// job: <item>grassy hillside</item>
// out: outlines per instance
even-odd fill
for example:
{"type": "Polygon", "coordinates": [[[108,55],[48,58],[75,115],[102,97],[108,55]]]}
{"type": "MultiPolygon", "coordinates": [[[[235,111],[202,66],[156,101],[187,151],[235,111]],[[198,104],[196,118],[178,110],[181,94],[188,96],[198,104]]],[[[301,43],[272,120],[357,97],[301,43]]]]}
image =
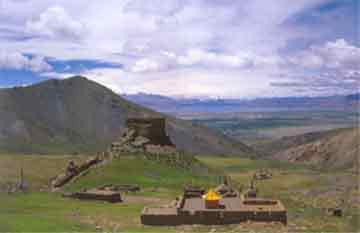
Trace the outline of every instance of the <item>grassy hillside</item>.
{"type": "MultiPolygon", "coordinates": [[[[96,232],[96,226],[102,230],[114,232],[212,232],[280,232],[354,232],[359,228],[358,221],[360,204],[359,191],[356,180],[356,175],[346,171],[328,172],[319,171],[305,165],[292,164],[287,162],[233,158],[199,157],[200,161],[210,166],[210,172],[202,169],[187,170],[154,163],[150,161],[140,161],[128,156],[101,167],[96,168],[77,181],[65,187],[65,191],[77,190],[81,188],[94,186],[100,184],[122,182],[139,184],[144,190],[136,195],[124,195],[125,203],[112,204],[94,201],[83,201],[60,197],[61,193],[40,192],[34,187],[30,193],[9,195],[5,193],[0,193],[1,206],[0,211],[0,232],[68,232],[72,231],[81,232],[96,232]],[[157,206],[167,204],[179,194],[184,183],[188,181],[206,186],[215,184],[217,171],[224,171],[240,184],[247,185],[255,171],[264,167],[270,169],[273,174],[273,179],[256,182],[260,196],[281,199],[288,210],[288,226],[247,224],[224,226],[191,226],[163,227],[141,226],[139,216],[144,206],[157,206]],[[346,200],[341,205],[345,215],[340,218],[324,214],[324,207],[333,206],[342,200],[346,200]]],[[[83,160],[81,156],[72,157],[55,155],[43,156],[24,156],[14,159],[12,164],[13,170],[18,170],[26,163],[25,177],[30,184],[39,187],[46,183],[47,179],[62,170],[62,165],[70,159],[83,160]]],[[[3,181],[12,176],[10,169],[0,169],[0,176],[3,181]]],[[[10,155],[1,155],[0,160],[0,165],[5,164],[15,157],[10,155]]]]}
{"type": "Polygon", "coordinates": [[[310,141],[310,142],[291,147],[289,149],[283,150],[273,155],[275,159],[301,163],[306,163],[329,169],[330,168],[351,168],[358,169],[359,149],[359,144],[360,140],[359,135],[359,128],[354,128],[350,129],[343,129],[330,131],[325,134],[310,141]]]}
{"type": "Polygon", "coordinates": [[[143,227],[140,223],[140,214],[144,206],[169,204],[177,195],[181,194],[184,185],[190,183],[208,186],[215,185],[219,175],[199,162],[195,162],[192,167],[188,169],[173,167],[147,160],[143,160],[133,156],[126,156],[91,170],[85,175],[64,187],[64,191],[75,191],[85,188],[90,188],[109,183],[118,184],[124,183],[129,184],[138,184],[142,189],[141,193],[130,195],[123,195],[125,202],[117,204],[75,200],[61,197],[61,192],[51,193],[45,191],[39,192],[40,188],[47,185],[49,178],[62,171],[69,159],[80,161],[85,158],[81,156],[61,156],[57,155],[39,156],[22,155],[17,157],[12,155],[0,155],[0,168],[0,184],[17,180],[18,174],[13,171],[18,171],[26,165],[24,172],[26,181],[30,184],[30,192],[26,194],[7,194],[0,191],[1,208],[0,213],[0,232],[17,232],[21,231],[42,232],[94,231],[97,225],[106,230],[113,230],[131,232],[175,232],[175,229],[150,227],[143,227]],[[11,169],[3,169],[11,164],[11,169]]]}
{"type": "Polygon", "coordinates": [[[200,125],[166,116],[127,101],[106,88],[83,77],[74,77],[64,80],[50,80],[33,86],[4,89],[0,90],[0,151],[15,153],[54,153],[59,154],[79,152],[92,153],[105,150],[110,143],[120,136],[124,128],[124,123],[127,117],[167,117],[168,122],[167,129],[170,137],[179,149],[190,153],[240,155],[246,156],[254,152],[250,148],[243,144],[227,137],[221,133],[200,125]]]}
{"type": "Polygon", "coordinates": [[[0,184],[4,184],[7,182],[18,182],[20,175],[20,170],[23,169],[24,177],[27,183],[31,185],[30,187],[32,191],[38,190],[45,186],[47,186],[50,178],[54,176],[63,171],[63,170],[67,165],[68,161],[72,160],[77,163],[85,160],[89,157],[85,156],[61,155],[62,156],[46,155],[16,155],[0,154],[0,184]]]}
{"type": "Polygon", "coordinates": [[[185,185],[190,183],[197,184],[208,185],[217,181],[217,176],[205,166],[196,160],[194,162],[190,168],[178,168],[173,166],[169,166],[158,162],[141,159],[136,156],[126,156],[115,160],[103,166],[92,170],[84,176],[72,183],[66,186],[65,189],[71,191],[80,190],[84,188],[88,188],[98,186],[104,184],[104,182],[113,184],[120,183],[129,183],[141,185],[145,190],[148,189],[158,188],[165,190],[177,191],[181,193],[182,189],[185,185]]]}
{"type": "Polygon", "coordinates": [[[275,154],[293,147],[297,147],[298,146],[316,141],[320,139],[327,138],[348,130],[349,129],[345,129],[341,128],[341,129],[330,130],[324,131],[318,131],[292,136],[283,137],[279,139],[264,141],[266,142],[260,142],[255,144],[254,146],[259,153],[265,157],[270,156],[275,154]]]}
{"type": "Polygon", "coordinates": [[[258,195],[262,197],[267,197],[280,199],[288,210],[288,225],[286,229],[262,228],[261,231],[294,232],[355,232],[359,230],[360,192],[358,181],[358,174],[347,171],[321,171],[307,165],[301,164],[295,164],[284,161],[256,160],[237,158],[223,158],[201,157],[200,160],[214,169],[221,169],[229,175],[236,181],[241,184],[248,185],[254,173],[259,169],[265,168],[271,171],[273,175],[273,179],[256,181],[256,186],[259,190],[258,195]],[[332,207],[338,205],[343,209],[344,216],[340,218],[331,216],[325,214],[325,208],[332,207]]]}

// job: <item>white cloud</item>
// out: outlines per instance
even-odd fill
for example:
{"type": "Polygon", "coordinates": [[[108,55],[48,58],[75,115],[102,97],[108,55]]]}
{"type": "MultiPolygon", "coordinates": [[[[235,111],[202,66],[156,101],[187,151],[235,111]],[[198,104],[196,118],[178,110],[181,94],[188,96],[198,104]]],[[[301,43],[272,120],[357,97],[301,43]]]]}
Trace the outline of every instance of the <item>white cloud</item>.
{"type": "MultiPolygon", "coordinates": [[[[93,69],[83,73],[114,89],[126,92],[139,91],[179,95],[220,95],[243,96],[270,93],[274,95],[291,94],[292,89],[275,89],[268,83],[282,80],[275,74],[284,73],[291,80],[295,73],[302,77],[326,72],[335,73],[340,76],[357,77],[358,48],[350,44],[351,40],[333,40],[337,37],[346,39],[332,17],[327,17],[325,21],[318,25],[307,23],[298,24],[297,20],[302,22],[303,13],[331,0],[277,0],[275,4],[269,1],[257,0],[230,1],[200,0],[196,1],[180,0],[155,1],[139,0],[118,0],[96,1],[78,0],[74,1],[62,0],[20,1],[0,0],[0,47],[5,48],[11,53],[22,52],[11,62],[11,67],[25,67],[40,71],[46,67],[42,58],[29,59],[21,54],[32,54],[63,61],[75,59],[85,59],[123,65],[124,69],[93,69]],[[288,46],[289,41],[304,40],[303,46],[288,46]],[[330,30],[332,39],[325,37],[330,30]],[[315,40],[320,45],[311,46],[315,40]],[[32,60],[33,66],[28,60],[32,60]]],[[[46,71],[46,74],[54,77],[58,73],[46,71]]],[[[323,12],[314,12],[320,16],[323,12]]],[[[72,69],[63,70],[70,73],[72,69]]],[[[325,80],[327,76],[319,75],[325,80]]],[[[335,78],[329,75],[328,80],[335,78]]],[[[306,79],[310,84],[312,79],[306,79]]]]}
{"type": "Polygon", "coordinates": [[[33,19],[26,22],[26,27],[25,31],[31,35],[38,36],[43,36],[48,37],[54,39],[54,38],[75,39],[80,39],[85,36],[86,31],[85,26],[81,23],[75,20],[66,12],[64,8],[58,6],[54,6],[47,9],[42,13],[40,15],[38,19],[33,19]]]}
{"type": "Polygon", "coordinates": [[[29,61],[27,57],[24,56],[20,53],[11,53],[9,54],[5,52],[1,52],[0,55],[0,67],[3,68],[10,68],[19,70],[27,66],[28,62],[29,61]]]}
{"type": "Polygon", "coordinates": [[[246,61],[242,60],[237,56],[231,55],[218,54],[211,52],[204,51],[199,49],[191,49],[189,50],[188,50],[185,56],[180,56],[178,59],[178,63],[182,65],[193,65],[200,64],[212,66],[215,65],[222,65],[226,66],[235,67],[246,64],[246,61]]]}
{"type": "Polygon", "coordinates": [[[323,66],[324,64],[324,60],[319,56],[307,51],[302,51],[302,52],[295,56],[289,58],[289,62],[294,65],[297,65],[308,68],[319,68],[323,66]]]}
{"type": "Polygon", "coordinates": [[[184,55],[178,55],[173,52],[166,51],[162,51],[158,54],[155,54],[150,57],[140,59],[131,64],[129,70],[133,72],[154,72],[171,70],[176,69],[182,69],[190,67],[196,69],[201,67],[214,70],[221,69],[239,69],[262,68],[269,66],[276,66],[282,62],[280,58],[273,56],[266,57],[252,54],[249,52],[245,53],[243,52],[235,55],[231,54],[211,52],[199,49],[188,49],[184,55]]]}
{"type": "Polygon", "coordinates": [[[92,80],[101,83],[116,92],[121,94],[126,93],[132,94],[142,92],[164,95],[182,97],[227,97],[231,98],[240,97],[255,97],[261,92],[263,96],[270,96],[271,92],[270,80],[267,80],[264,74],[256,72],[229,70],[220,71],[203,69],[199,70],[186,69],[176,70],[165,70],[161,72],[151,72],[144,75],[141,73],[136,73],[120,69],[112,68],[100,68],[86,71],[82,74],[92,80]],[[246,85],[237,85],[237,83],[246,83],[246,85]]]}
{"type": "Polygon", "coordinates": [[[54,79],[64,79],[75,76],[76,75],[78,74],[72,73],[65,73],[49,72],[44,72],[40,74],[40,76],[49,78],[54,79]]]}
{"type": "Polygon", "coordinates": [[[221,53],[209,52],[199,49],[191,49],[183,56],[179,56],[177,59],[178,64],[185,65],[202,65],[210,67],[236,68],[244,69],[245,68],[260,67],[268,65],[277,65],[280,61],[279,57],[273,56],[262,56],[254,54],[250,52],[238,52],[238,54],[231,54],[221,53]]]}
{"type": "Polygon", "coordinates": [[[18,52],[9,53],[4,51],[0,52],[0,68],[21,70],[22,69],[29,70],[33,72],[39,72],[48,71],[52,69],[51,65],[46,62],[44,58],[40,56],[36,56],[31,58],[29,58],[18,52]]]}
{"type": "Polygon", "coordinates": [[[295,65],[299,65],[305,68],[312,68],[319,69],[323,68],[334,69],[359,69],[360,53],[360,48],[349,44],[343,39],[339,39],[333,42],[330,41],[320,46],[312,46],[307,50],[301,52],[288,60],[295,65]]]}
{"type": "Polygon", "coordinates": [[[320,47],[313,47],[314,52],[319,54],[325,61],[325,65],[329,68],[350,68],[355,69],[355,68],[359,69],[360,53],[360,48],[349,44],[343,39],[339,39],[334,42],[327,42],[324,46],[320,47]]]}
{"type": "Polygon", "coordinates": [[[148,59],[149,58],[144,58],[135,62],[135,64],[129,69],[133,72],[145,72],[154,71],[158,71],[160,67],[158,63],[156,61],[148,59]]]}

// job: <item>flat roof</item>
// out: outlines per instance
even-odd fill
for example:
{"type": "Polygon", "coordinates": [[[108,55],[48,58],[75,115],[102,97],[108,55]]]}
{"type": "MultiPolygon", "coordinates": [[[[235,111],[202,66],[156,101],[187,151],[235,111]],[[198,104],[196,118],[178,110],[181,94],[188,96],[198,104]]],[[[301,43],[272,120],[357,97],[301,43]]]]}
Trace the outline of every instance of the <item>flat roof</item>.
{"type": "MultiPolygon", "coordinates": [[[[265,211],[263,212],[274,211],[285,211],[285,209],[281,202],[277,200],[270,200],[277,204],[244,204],[243,200],[238,197],[230,197],[221,199],[219,203],[225,207],[222,209],[209,209],[205,207],[205,201],[201,198],[191,198],[185,199],[184,205],[182,209],[184,211],[192,211],[190,212],[197,211],[254,211],[258,212],[265,211]]],[[[267,199],[251,199],[251,201],[256,202],[256,200],[263,201],[267,199]]]]}
{"type": "Polygon", "coordinates": [[[143,211],[143,214],[150,215],[177,215],[177,209],[174,207],[145,207],[143,211]]]}
{"type": "Polygon", "coordinates": [[[104,196],[108,195],[121,194],[117,191],[106,190],[94,189],[90,189],[85,191],[79,192],[82,193],[94,194],[99,195],[104,195],[104,196]]]}

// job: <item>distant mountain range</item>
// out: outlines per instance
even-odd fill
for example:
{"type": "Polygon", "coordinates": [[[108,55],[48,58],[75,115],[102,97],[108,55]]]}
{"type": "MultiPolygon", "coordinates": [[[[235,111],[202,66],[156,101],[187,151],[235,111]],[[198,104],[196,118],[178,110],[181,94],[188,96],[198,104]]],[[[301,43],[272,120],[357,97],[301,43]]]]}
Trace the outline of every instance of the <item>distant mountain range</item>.
{"type": "Polygon", "coordinates": [[[356,111],[359,107],[360,93],[352,94],[353,95],[318,97],[287,97],[265,98],[261,98],[249,100],[243,99],[177,99],[159,95],[155,95],[143,93],[138,93],[140,94],[122,95],[125,99],[161,112],[181,113],[202,112],[210,112],[214,113],[219,112],[255,112],[278,111],[316,110],[356,111]]]}
{"type": "Polygon", "coordinates": [[[125,119],[129,117],[167,117],[167,130],[170,137],[179,149],[189,153],[204,154],[243,155],[251,155],[254,151],[247,146],[216,131],[201,125],[179,119],[159,113],[128,101],[106,88],[83,77],[74,77],[63,80],[51,80],[27,87],[19,87],[4,89],[0,89],[0,152],[17,153],[64,153],[85,152],[94,153],[98,151],[104,151],[109,145],[121,135],[124,129],[125,119]]]}

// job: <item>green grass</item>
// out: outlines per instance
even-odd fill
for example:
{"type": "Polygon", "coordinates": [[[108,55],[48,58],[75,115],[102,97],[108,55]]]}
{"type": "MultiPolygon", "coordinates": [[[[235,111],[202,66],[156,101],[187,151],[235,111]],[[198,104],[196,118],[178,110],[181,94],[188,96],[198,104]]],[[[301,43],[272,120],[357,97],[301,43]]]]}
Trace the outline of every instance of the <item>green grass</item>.
{"type": "Polygon", "coordinates": [[[73,191],[85,188],[96,187],[105,183],[116,184],[126,183],[137,184],[146,189],[149,188],[159,187],[173,191],[181,192],[182,188],[187,184],[192,183],[196,185],[204,185],[208,186],[216,182],[217,178],[214,174],[208,173],[196,175],[196,171],[191,171],[191,169],[174,167],[166,165],[153,161],[143,159],[139,159],[135,156],[126,156],[117,158],[110,163],[95,169],[90,170],[86,175],[65,187],[67,191],[73,191]]]}
{"type": "Polygon", "coordinates": [[[79,179],[65,186],[63,191],[77,191],[83,188],[91,188],[110,183],[115,184],[137,184],[144,190],[131,196],[137,200],[130,203],[111,204],[95,201],[85,201],[63,198],[60,193],[39,192],[38,188],[47,184],[49,178],[62,171],[69,159],[80,161],[87,158],[80,156],[29,156],[23,155],[14,157],[9,155],[2,155],[0,159],[0,163],[3,167],[0,171],[1,182],[8,180],[16,181],[18,173],[13,171],[25,166],[26,178],[32,189],[28,194],[12,194],[0,193],[0,224],[0,232],[44,232],[95,231],[96,225],[102,226],[104,230],[134,232],[169,232],[177,230],[173,228],[141,226],[140,221],[140,215],[143,208],[148,205],[167,204],[181,193],[184,185],[190,183],[206,186],[215,185],[216,174],[209,171],[203,174],[193,170],[200,166],[199,164],[190,169],[173,167],[147,160],[140,159],[133,156],[126,156],[116,159],[109,163],[91,170],[79,179]],[[154,192],[152,188],[159,188],[154,192]]]}
{"type": "Polygon", "coordinates": [[[3,232],[9,231],[10,232],[42,232],[65,231],[89,231],[94,230],[94,227],[89,225],[79,223],[76,219],[72,219],[68,216],[71,212],[80,207],[72,201],[67,201],[60,198],[58,194],[42,193],[32,193],[30,194],[13,194],[15,195],[0,194],[1,203],[0,218],[1,225],[0,226],[0,231],[3,232]]]}
{"type": "MultiPolygon", "coordinates": [[[[134,183],[140,185],[144,191],[124,198],[131,197],[134,201],[112,204],[95,201],[85,201],[63,198],[60,193],[40,192],[35,188],[28,194],[0,194],[0,232],[94,232],[97,225],[105,231],[131,232],[208,232],[214,228],[219,232],[246,232],[250,231],[269,232],[287,231],[314,232],[355,232],[358,228],[359,208],[356,208],[350,203],[344,207],[344,218],[339,218],[325,215],[322,208],[328,201],[332,202],[343,196],[323,196],[322,194],[310,195],[302,192],[330,187],[332,179],[349,175],[339,171],[334,173],[314,171],[311,167],[299,166],[286,163],[263,160],[256,160],[236,158],[199,157],[200,161],[212,167],[207,173],[197,172],[191,169],[176,168],[146,160],[136,159],[132,156],[125,156],[92,170],[81,178],[65,187],[65,191],[75,191],[84,188],[89,188],[108,183],[134,183]],[[254,172],[261,168],[269,168],[273,173],[273,179],[257,181],[260,196],[280,199],[288,210],[288,220],[289,224],[287,228],[274,226],[256,228],[236,225],[226,226],[193,226],[163,227],[141,226],[140,221],[140,214],[144,206],[156,206],[169,203],[176,196],[181,193],[183,185],[190,182],[205,186],[214,186],[217,180],[217,174],[224,172],[230,175],[233,180],[244,185],[248,184],[254,172]],[[157,187],[158,191],[152,191],[153,187],[157,187]]],[[[9,167],[16,171],[22,166],[26,166],[26,177],[31,185],[39,188],[46,183],[48,178],[61,171],[69,159],[82,160],[87,158],[80,156],[0,156],[0,177],[2,182],[17,173],[5,168],[9,167]]],[[[353,190],[351,195],[357,195],[359,190],[353,190]]]]}
{"type": "Polygon", "coordinates": [[[280,169],[285,170],[303,170],[310,167],[304,165],[300,165],[287,162],[278,161],[270,160],[258,160],[245,158],[229,157],[225,158],[215,157],[198,157],[198,159],[206,164],[211,167],[217,169],[223,170],[226,172],[246,172],[251,171],[262,168],[280,169]]]}
{"type": "Polygon", "coordinates": [[[0,213],[0,232],[67,232],[82,231],[91,232],[95,231],[96,225],[102,226],[102,229],[110,231],[115,229],[122,230],[126,230],[126,232],[134,232],[138,229],[144,228],[143,232],[158,232],[162,229],[153,228],[149,227],[145,228],[140,225],[139,215],[145,204],[139,203],[125,204],[127,203],[112,204],[100,202],[83,201],[71,199],[62,198],[59,193],[30,193],[28,194],[13,194],[15,195],[0,194],[0,197],[2,201],[0,213]]]}
{"type": "MultiPolygon", "coordinates": [[[[342,199],[347,200],[347,194],[344,192],[337,195],[324,195],[323,193],[315,194],[307,194],[307,191],[330,188],[334,189],[338,186],[347,184],[339,184],[328,182],[339,177],[346,177],[350,182],[356,183],[357,179],[355,175],[351,175],[346,171],[338,171],[334,172],[326,171],[314,170],[314,168],[303,165],[296,165],[284,162],[264,160],[255,160],[239,158],[198,157],[200,160],[214,169],[221,169],[231,176],[233,180],[241,184],[248,185],[255,171],[259,169],[266,168],[270,170],[273,174],[273,178],[268,180],[256,181],[256,185],[259,191],[258,194],[262,197],[280,199],[288,211],[288,221],[290,225],[294,225],[297,231],[316,232],[353,232],[358,231],[359,207],[352,203],[346,201],[346,205],[342,206],[344,213],[344,217],[340,218],[326,215],[324,211],[324,207],[330,207],[328,203],[335,203],[342,199]]],[[[352,195],[358,195],[355,189],[352,195]]]]}
{"type": "Polygon", "coordinates": [[[48,155],[16,155],[2,154],[0,157],[0,183],[13,182],[17,182],[19,178],[20,174],[20,170],[23,169],[24,177],[26,182],[30,184],[33,191],[38,190],[42,187],[47,185],[50,178],[55,176],[61,172],[63,172],[68,162],[68,161],[72,160],[78,163],[87,159],[89,157],[80,155],[76,156],[72,155],[64,155],[60,156],[48,155]]]}

